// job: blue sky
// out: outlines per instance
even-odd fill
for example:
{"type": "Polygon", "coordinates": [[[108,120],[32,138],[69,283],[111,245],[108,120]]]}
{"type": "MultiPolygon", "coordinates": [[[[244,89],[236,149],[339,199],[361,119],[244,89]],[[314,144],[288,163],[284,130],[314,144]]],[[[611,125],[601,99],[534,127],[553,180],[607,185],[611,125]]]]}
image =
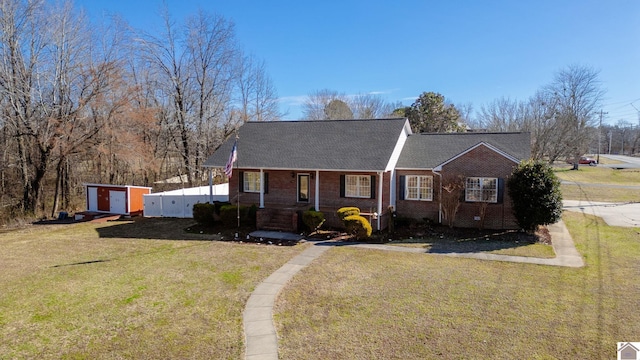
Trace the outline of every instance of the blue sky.
{"type": "MultiPolygon", "coordinates": [[[[525,100],[538,89],[552,81],[555,72],[571,64],[587,65],[599,70],[603,88],[607,91],[603,104],[606,122],[614,124],[622,119],[639,125],[638,113],[633,107],[640,109],[640,1],[635,0],[441,1],[393,1],[361,0],[326,1],[165,0],[175,19],[181,20],[200,9],[221,15],[235,23],[238,40],[247,52],[264,59],[281,101],[281,110],[288,112],[287,119],[301,118],[300,104],[308,93],[325,88],[347,94],[378,93],[387,101],[409,105],[424,91],[437,91],[456,104],[472,103],[475,112],[483,105],[501,97],[525,100]]],[[[158,26],[162,0],[77,0],[76,5],[82,8],[93,18],[118,13],[134,27],[148,30],[158,26]]]]}

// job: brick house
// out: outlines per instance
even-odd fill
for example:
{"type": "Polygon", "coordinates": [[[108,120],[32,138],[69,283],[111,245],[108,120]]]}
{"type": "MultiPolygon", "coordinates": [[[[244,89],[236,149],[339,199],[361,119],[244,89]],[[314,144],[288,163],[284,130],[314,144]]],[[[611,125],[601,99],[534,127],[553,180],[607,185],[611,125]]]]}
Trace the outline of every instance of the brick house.
{"type": "Polygon", "coordinates": [[[508,177],[519,162],[530,157],[530,133],[468,133],[413,134],[408,138],[395,169],[398,184],[397,189],[398,197],[395,202],[398,215],[421,219],[427,219],[442,224],[444,215],[440,200],[447,184],[455,179],[463,185],[460,195],[460,205],[453,225],[459,227],[477,227],[484,218],[484,228],[499,229],[510,229],[517,228],[516,220],[512,213],[511,202],[505,186],[508,177]],[[480,211],[484,209],[484,217],[480,211]]]}
{"type": "MultiPolygon", "coordinates": [[[[442,220],[439,204],[441,177],[450,174],[458,174],[469,178],[467,203],[460,207],[458,226],[476,226],[471,218],[476,204],[473,196],[490,196],[485,227],[492,228],[512,228],[514,224],[508,200],[504,194],[504,180],[519,161],[530,156],[529,134],[523,133],[486,134],[482,133],[444,134],[412,134],[408,119],[396,119],[253,122],[244,123],[238,130],[237,158],[229,184],[229,198],[232,203],[258,206],[257,228],[297,231],[300,212],[312,208],[324,212],[328,226],[340,226],[335,210],[344,206],[356,206],[370,219],[374,230],[386,228],[394,210],[398,215],[420,219],[425,217],[437,222],[442,220]]],[[[224,168],[235,140],[232,136],[203,165],[210,168],[224,168]]]]}

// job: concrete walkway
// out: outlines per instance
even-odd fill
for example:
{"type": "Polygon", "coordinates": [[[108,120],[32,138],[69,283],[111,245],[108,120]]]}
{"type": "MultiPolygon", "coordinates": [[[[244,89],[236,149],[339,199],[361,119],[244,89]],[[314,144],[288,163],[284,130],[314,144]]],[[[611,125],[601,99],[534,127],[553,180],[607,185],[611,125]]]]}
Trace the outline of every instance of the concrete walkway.
{"type": "MultiPolygon", "coordinates": [[[[620,203],[598,202],[571,200],[563,200],[563,209],[569,211],[585,213],[599,217],[601,217],[609,226],[630,227],[640,227],[640,203],[620,203]]],[[[635,187],[640,189],[640,186],[635,187]]]]}
{"type": "Polygon", "coordinates": [[[485,260],[515,262],[545,265],[571,267],[580,267],[584,266],[584,262],[581,256],[575,248],[573,241],[564,223],[561,221],[555,224],[547,226],[551,235],[553,247],[557,257],[548,259],[506,255],[492,254],[480,252],[476,253],[432,253],[420,248],[414,248],[386,245],[353,243],[351,246],[363,248],[402,252],[421,253],[427,253],[433,255],[440,255],[452,257],[469,258],[485,260]]]}
{"type": "MultiPolygon", "coordinates": [[[[278,360],[278,349],[277,336],[272,315],[276,297],[281,290],[294,275],[333,246],[351,246],[362,248],[390,251],[418,253],[426,253],[424,249],[385,245],[338,242],[319,242],[308,248],[288,262],[258,285],[247,301],[243,315],[243,322],[245,337],[245,360],[278,360]]],[[[504,261],[568,267],[584,267],[583,259],[576,249],[570,235],[563,222],[561,221],[555,224],[548,226],[556,256],[555,258],[547,259],[480,253],[428,253],[428,254],[498,261],[504,261]]]]}
{"type": "Polygon", "coordinates": [[[278,352],[277,337],[272,317],[273,306],[277,295],[287,282],[298,272],[328,250],[331,246],[311,246],[288,262],[257,286],[247,301],[243,316],[243,322],[245,337],[245,360],[278,360],[278,352]]]}

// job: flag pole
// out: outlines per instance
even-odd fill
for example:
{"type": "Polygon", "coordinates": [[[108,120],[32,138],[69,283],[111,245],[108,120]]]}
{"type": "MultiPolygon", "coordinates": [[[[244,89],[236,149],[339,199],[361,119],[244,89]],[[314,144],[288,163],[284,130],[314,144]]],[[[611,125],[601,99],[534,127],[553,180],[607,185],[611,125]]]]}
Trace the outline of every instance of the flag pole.
{"type": "MultiPolygon", "coordinates": [[[[243,186],[243,184],[238,183],[236,200],[237,198],[237,227],[239,230],[240,226],[240,201],[239,203],[240,195],[240,186],[243,186]]],[[[239,138],[237,129],[236,128],[235,134],[236,140],[235,138],[236,144],[236,152],[237,150],[237,142],[239,138]]],[[[238,161],[237,159],[240,157],[236,157],[236,166],[236,170],[238,170],[238,161]]]]}

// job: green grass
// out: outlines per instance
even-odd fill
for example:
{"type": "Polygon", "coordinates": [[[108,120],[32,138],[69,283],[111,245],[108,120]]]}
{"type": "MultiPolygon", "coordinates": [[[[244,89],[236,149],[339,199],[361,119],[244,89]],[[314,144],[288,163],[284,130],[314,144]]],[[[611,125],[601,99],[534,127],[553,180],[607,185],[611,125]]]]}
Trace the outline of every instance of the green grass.
{"type": "Polygon", "coordinates": [[[558,177],[562,180],[583,183],[622,185],[633,185],[640,186],[640,169],[622,169],[620,170],[596,166],[595,167],[583,165],[585,166],[580,166],[579,170],[571,170],[571,166],[556,167],[555,172],[558,177]]]}
{"type": "Polygon", "coordinates": [[[595,187],[582,185],[562,184],[561,189],[564,200],[577,200],[603,202],[640,202],[640,189],[605,188],[601,187],[595,187]]]}
{"type": "Polygon", "coordinates": [[[309,358],[342,359],[386,358],[392,359],[459,358],[613,358],[617,341],[632,341],[640,332],[640,312],[636,311],[640,290],[639,275],[640,236],[637,228],[609,227],[599,219],[574,213],[564,213],[564,220],[587,264],[579,269],[536,265],[452,258],[437,255],[393,253],[342,247],[331,250],[302,271],[283,291],[277,300],[275,314],[280,342],[281,359],[309,358]]]}
{"type": "Polygon", "coordinates": [[[177,358],[238,359],[243,356],[242,312],[247,299],[257,284],[302,250],[304,246],[282,247],[209,241],[212,236],[186,233],[182,231],[191,221],[184,219],[144,219],[136,222],[44,226],[30,226],[24,230],[0,233],[0,359],[28,358],[57,359],[128,358],[142,359],[177,358]]]}
{"type": "Polygon", "coordinates": [[[597,167],[581,166],[579,170],[575,171],[565,166],[556,168],[555,172],[558,177],[565,182],[561,186],[562,195],[564,200],[581,200],[611,202],[640,202],[640,169],[627,169],[619,170],[601,167],[597,167]],[[624,188],[618,186],[634,186],[639,188],[624,188]]]}

